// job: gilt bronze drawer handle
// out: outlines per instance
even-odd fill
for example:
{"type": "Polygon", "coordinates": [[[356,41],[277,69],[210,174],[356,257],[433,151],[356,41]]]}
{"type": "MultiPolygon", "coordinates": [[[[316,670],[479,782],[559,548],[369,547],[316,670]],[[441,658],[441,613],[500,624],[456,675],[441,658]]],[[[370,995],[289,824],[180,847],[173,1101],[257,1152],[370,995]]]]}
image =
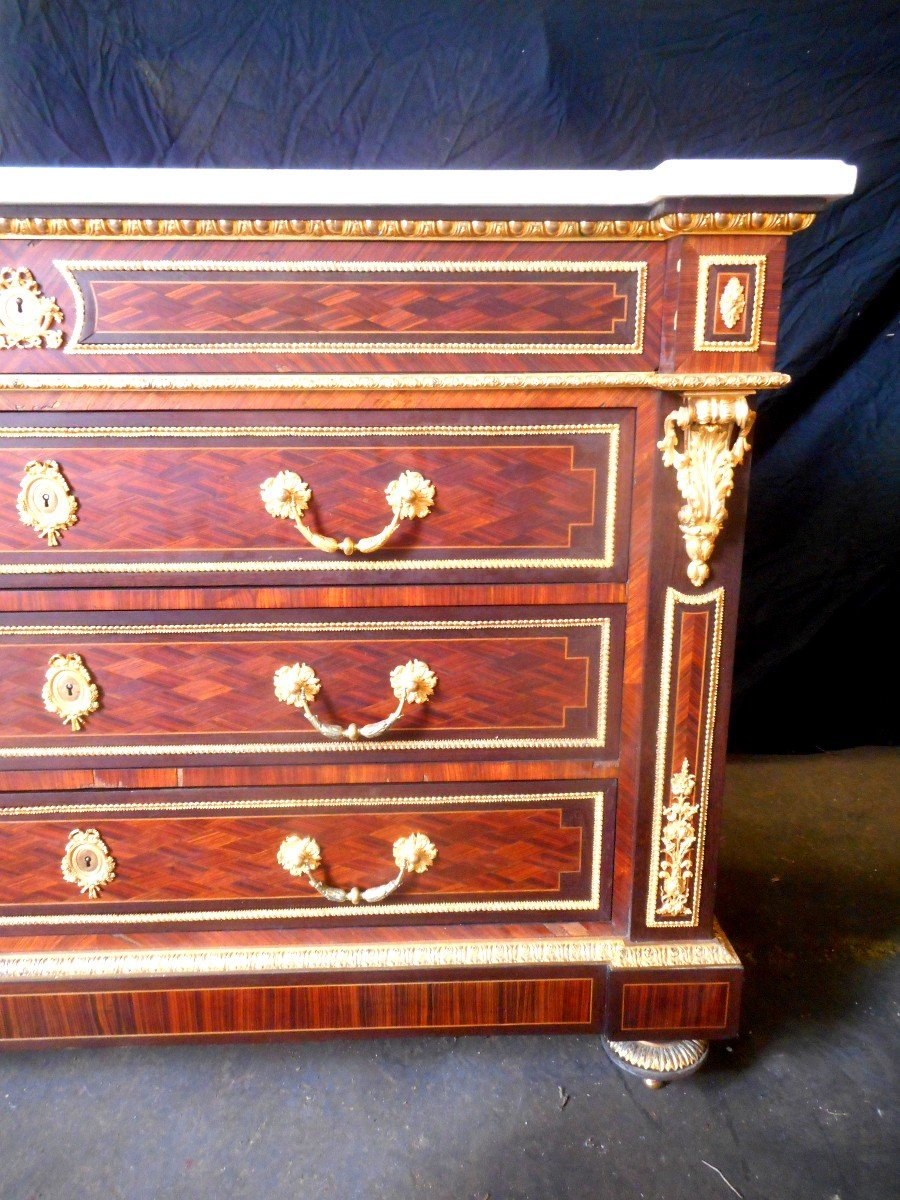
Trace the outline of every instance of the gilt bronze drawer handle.
{"type": "Polygon", "coordinates": [[[347,890],[320,883],[312,875],[321,865],[321,849],[313,838],[291,835],[283,840],[277,854],[277,862],[293,876],[304,877],[319,895],[332,903],[354,905],[379,903],[398,889],[408,874],[424,872],[432,865],[438,850],[424,833],[413,833],[393,843],[393,858],[399,872],[389,882],[364,889],[353,887],[347,890]]]}
{"type": "Polygon", "coordinates": [[[30,461],[26,465],[17,500],[17,510],[21,522],[34,530],[40,538],[46,538],[49,547],[57,547],[61,534],[73,526],[77,520],[78,501],[72,493],[59,465],[53,460],[43,461],[30,461]]]}
{"type": "Polygon", "coordinates": [[[387,732],[398,720],[407,704],[424,704],[429,700],[437,684],[437,678],[424,661],[414,659],[394,668],[390,674],[390,685],[398,704],[387,718],[359,727],[354,722],[346,727],[321,722],[308,706],[320,690],[321,684],[312,668],[305,662],[279,668],[274,675],[275,696],[281,701],[301,709],[307,719],[320,734],[330,740],[371,740],[387,732]]]}
{"type": "Polygon", "coordinates": [[[97,898],[101,890],[115,879],[116,864],[107,846],[96,829],[75,829],[70,833],[61,863],[62,876],[65,881],[77,885],[80,891],[93,899],[97,898]]]}
{"type": "Polygon", "coordinates": [[[317,549],[329,553],[343,552],[347,556],[357,552],[367,554],[380,550],[396,530],[403,519],[423,518],[428,515],[434,500],[435,489],[431,482],[415,471],[406,470],[386,486],[385,494],[393,514],[390,522],[378,533],[355,541],[348,537],[339,540],[314,532],[301,519],[312,498],[312,490],[299,475],[290,471],[282,471],[260,484],[260,492],[266,510],[272,517],[293,520],[298,530],[309,543],[317,549]]]}

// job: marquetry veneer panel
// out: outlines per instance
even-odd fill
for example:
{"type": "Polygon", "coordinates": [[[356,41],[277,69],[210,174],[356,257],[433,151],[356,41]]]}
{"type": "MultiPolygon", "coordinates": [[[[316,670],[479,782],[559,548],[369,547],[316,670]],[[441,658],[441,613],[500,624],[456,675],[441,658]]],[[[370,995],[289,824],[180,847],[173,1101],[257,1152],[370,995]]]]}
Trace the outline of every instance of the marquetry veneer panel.
{"type": "Polygon", "coordinates": [[[784,240],[749,236],[745,237],[691,237],[669,247],[669,270],[673,278],[669,303],[677,312],[677,320],[667,325],[661,355],[662,369],[689,372],[725,372],[770,370],[774,364],[785,249],[784,240]],[[723,301],[723,292],[733,278],[737,280],[737,303],[730,308],[723,301]]]}
{"type": "Polygon", "coordinates": [[[267,242],[66,241],[49,239],[20,248],[8,241],[6,255],[16,261],[21,254],[46,294],[54,296],[62,312],[63,346],[24,355],[17,350],[0,360],[0,373],[39,369],[50,372],[293,371],[590,369],[598,360],[611,369],[638,369],[655,366],[659,343],[659,303],[663,281],[664,247],[660,244],[559,242],[551,245],[480,242],[450,244],[424,240],[391,244],[310,240],[267,242]]]}
{"type": "Polygon", "coordinates": [[[611,843],[613,785],[526,785],[512,792],[498,785],[469,789],[374,788],[361,792],[334,789],[305,795],[261,792],[240,800],[228,790],[204,793],[202,800],[187,793],[128,793],[112,801],[97,792],[48,804],[27,796],[7,798],[0,812],[0,927],[37,925],[98,926],[253,922],[302,920],[303,925],[377,923],[405,914],[438,921],[455,912],[472,919],[496,919],[498,913],[592,913],[596,919],[607,915],[612,861],[603,855],[604,838],[611,843]],[[277,863],[278,848],[289,835],[314,838],[322,850],[318,881],[346,889],[385,883],[398,872],[391,853],[394,842],[422,831],[438,850],[427,871],[407,875],[398,891],[375,906],[339,905],[321,899],[304,878],[292,876],[277,863]],[[61,875],[60,860],[72,829],[97,829],[115,862],[115,877],[91,899],[61,875]]]}
{"type": "Polygon", "coordinates": [[[664,636],[657,739],[646,922],[649,928],[699,926],[712,764],[713,739],[715,731],[725,603],[723,587],[691,594],[668,588],[664,608],[664,636]],[[671,808],[680,803],[688,807],[671,808]],[[684,791],[679,802],[679,787],[684,791]]]}
{"type": "Polygon", "coordinates": [[[577,571],[580,578],[625,579],[634,413],[616,409],[594,414],[539,412],[483,416],[473,412],[381,414],[314,413],[239,418],[233,414],[142,416],[0,418],[0,575],[32,582],[58,577],[82,585],[147,574],[154,580],[277,578],[285,583],[342,580],[362,586],[374,580],[541,578],[577,571]],[[392,517],[384,488],[407,470],[417,471],[434,485],[434,503],[425,517],[404,520],[382,549],[372,554],[330,554],[309,545],[289,519],[274,518],[264,508],[259,485],[285,469],[302,477],[313,493],[304,523],[336,540],[378,533],[392,517]],[[27,462],[57,462],[77,502],[77,520],[52,547],[18,517],[17,496],[27,462]]]}
{"type": "Polygon", "coordinates": [[[611,1036],[628,1039],[643,1038],[662,1041],[684,1037],[728,1037],[737,1034],[743,971],[736,965],[728,968],[712,968],[680,973],[680,977],[662,977],[647,970],[610,972],[608,982],[607,1028],[611,1036]]]}
{"type": "Polygon", "coordinates": [[[534,1029],[584,1031],[591,1027],[599,984],[593,978],[567,975],[538,978],[506,972],[501,977],[443,980],[395,979],[369,982],[275,983],[225,987],[175,985],[162,989],[139,990],[134,988],[13,994],[0,997],[0,1038],[11,1041],[149,1038],[279,1035],[306,1033],[468,1031],[496,1032],[534,1029]]]}
{"type": "Polygon", "coordinates": [[[527,608],[400,610],[346,610],[321,617],[308,612],[140,613],[42,614],[26,623],[9,615],[0,627],[0,704],[4,713],[0,758],[42,766],[54,760],[123,759],[133,766],[142,760],[265,759],[273,754],[336,757],[459,750],[494,757],[513,751],[612,757],[617,745],[624,609],[614,606],[582,608],[558,606],[550,614],[527,608]],[[397,703],[390,686],[390,670],[413,659],[424,660],[438,678],[429,703],[408,705],[391,732],[377,741],[327,741],[308,724],[299,710],[276,699],[272,679],[279,666],[306,661],[323,685],[312,706],[323,721],[361,724],[385,718],[397,703]],[[100,691],[100,706],[75,733],[44,708],[41,691],[50,657],[79,654],[100,691]]]}

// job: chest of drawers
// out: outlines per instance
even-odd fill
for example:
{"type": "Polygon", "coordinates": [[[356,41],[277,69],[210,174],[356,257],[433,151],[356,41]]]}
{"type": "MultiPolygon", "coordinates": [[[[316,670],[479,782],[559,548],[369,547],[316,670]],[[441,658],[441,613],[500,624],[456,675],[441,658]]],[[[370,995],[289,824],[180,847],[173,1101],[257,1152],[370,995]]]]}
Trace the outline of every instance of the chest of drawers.
{"type": "Polygon", "coordinates": [[[737,1031],[742,968],[714,919],[716,855],[754,393],[784,384],[773,362],[786,237],[805,228],[824,201],[853,188],[843,164],[666,164],[654,172],[505,174],[2,170],[0,175],[0,1040],[14,1045],[106,1040],[419,1032],[598,1031],[619,1063],[655,1083],[696,1068],[710,1039],[737,1031]]]}

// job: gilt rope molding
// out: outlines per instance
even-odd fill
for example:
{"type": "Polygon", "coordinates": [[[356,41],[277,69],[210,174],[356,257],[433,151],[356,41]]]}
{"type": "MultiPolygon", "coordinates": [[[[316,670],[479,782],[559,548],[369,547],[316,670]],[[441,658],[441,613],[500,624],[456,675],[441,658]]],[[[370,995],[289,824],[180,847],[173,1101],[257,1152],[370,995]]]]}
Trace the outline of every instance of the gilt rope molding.
{"type": "Polygon", "coordinates": [[[780,372],[690,373],[622,372],[531,372],[465,373],[301,374],[171,373],[149,374],[45,373],[0,375],[0,391],[81,391],[102,392],[128,390],[175,392],[215,391],[220,392],[422,391],[569,389],[574,388],[635,388],[654,391],[747,393],[782,388],[791,382],[791,376],[780,372]]]}

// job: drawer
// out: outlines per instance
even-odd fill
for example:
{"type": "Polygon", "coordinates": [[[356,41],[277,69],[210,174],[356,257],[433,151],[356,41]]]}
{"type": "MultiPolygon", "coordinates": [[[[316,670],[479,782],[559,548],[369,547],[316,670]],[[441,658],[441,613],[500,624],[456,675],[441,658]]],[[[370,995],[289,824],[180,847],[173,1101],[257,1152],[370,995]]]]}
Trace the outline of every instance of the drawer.
{"type": "Polygon", "coordinates": [[[490,371],[631,370],[653,369],[659,360],[660,327],[658,298],[662,291],[665,251],[663,244],[618,241],[606,244],[581,241],[548,243],[399,241],[395,243],[307,240],[251,243],[218,239],[198,242],[53,240],[6,245],[5,262],[28,272],[10,285],[22,307],[11,331],[13,344],[0,363],[0,373],[218,373],[490,371]]]}
{"type": "Polygon", "coordinates": [[[303,790],[286,795],[274,789],[124,793],[109,803],[109,793],[78,794],[77,802],[6,796],[0,814],[0,928],[39,925],[164,925],[243,922],[378,923],[408,915],[439,921],[454,913],[478,920],[516,913],[609,915],[615,784],[597,783],[518,784],[512,795],[497,784],[437,787],[424,794],[416,787],[303,790]]]}
{"type": "Polygon", "coordinates": [[[27,586],[59,580],[80,586],[147,580],[176,583],[246,581],[348,583],[572,578],[617,581],[626,579],[634,411],[617,409],[581,413],[534,411],[523,415],[485,412],[211,414],[80,414],[0,417],[0,576],[27,586]]]}
{"type": "Polygon", "coordinates": [[[459,608],[298,611],[40,613],[28,618],[5,614],[0,625],[0,705],[4,714],[0,758],[8,766],[117,764],[129,766],[186,763],[337,761],[351,754],[405,760],[438,752],[470,758],[517,756],[613,758],[617,754],[623,654],[624,606],[588,606],[459,608]]]}

